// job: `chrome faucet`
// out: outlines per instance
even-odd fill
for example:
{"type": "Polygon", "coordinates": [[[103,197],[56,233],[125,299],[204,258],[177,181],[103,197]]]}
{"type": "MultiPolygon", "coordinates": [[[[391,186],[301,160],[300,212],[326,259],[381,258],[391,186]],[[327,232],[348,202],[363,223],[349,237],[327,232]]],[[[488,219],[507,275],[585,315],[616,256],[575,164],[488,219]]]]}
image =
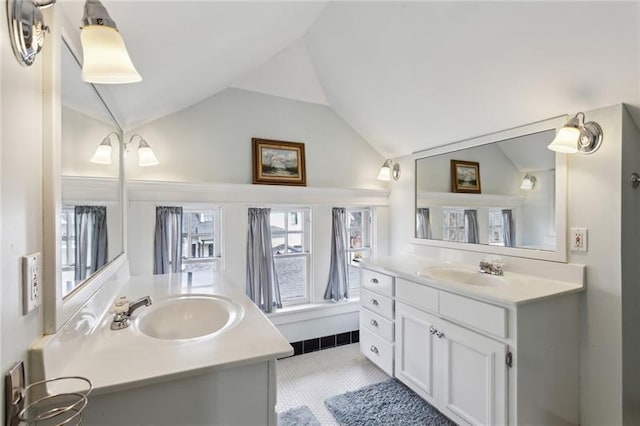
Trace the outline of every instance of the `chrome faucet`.
{"type": "Polygon", "coordinates": [[[152,304],[152,300],[150,296],[145,296],[134,302],[129,302],[126,297],[119,297],[114,303],[114,305],[110,312],[115,314],[111,325],[111,330],[120,330],[126,328],[130,325],[130,319],[134,311],[143,306],[148,306],[152,304]]]}
{"type": "Polygon", "coordinates": [[[503,276],[504,274],[503,268],[504,264],[503,262],[494,260],[492,261],[481,260],[479,264],[478,272],[493,275],[499,276],[503,276]]]}

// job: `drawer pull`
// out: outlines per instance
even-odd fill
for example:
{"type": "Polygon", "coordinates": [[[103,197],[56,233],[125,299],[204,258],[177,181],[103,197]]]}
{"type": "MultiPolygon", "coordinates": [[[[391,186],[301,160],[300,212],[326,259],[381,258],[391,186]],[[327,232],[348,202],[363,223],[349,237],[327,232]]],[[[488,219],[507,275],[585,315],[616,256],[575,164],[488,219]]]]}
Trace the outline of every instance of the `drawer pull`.
{"type": "Polygon", "coordinates": [[[439,331],[436,331],[435,335],[439,338],[443,338],[444,337],[444,333],[439,331]]]}
{"type": "Polygon", "coordinates": [[[377,320],[373,319],[370,322],[371,325],[375,327],[378,327],[378,323],[377,320]]]}
{"type": "Polygon", "coordinates": [[[429,332],[433,335],[437,333],[437,330],[433,327],[435,326],[430,326],[429,332]]]}
{"type": "Polygon", "coordinates": [[[379,302],[375,299],[371,299],[371,304],[375,306],[379,306],[379,302]]]}
{"type": "Polygon", "coordinates": [[[377,347],[373,345],[370,348],[370,350],[372,353],[379,354],[379,351],[377,347]]]}
{"type": "Polygon", "coordinates": [[[378,284],[379,282],[377,278],[373,278],[369,281],[374,284],[378,284]]]}

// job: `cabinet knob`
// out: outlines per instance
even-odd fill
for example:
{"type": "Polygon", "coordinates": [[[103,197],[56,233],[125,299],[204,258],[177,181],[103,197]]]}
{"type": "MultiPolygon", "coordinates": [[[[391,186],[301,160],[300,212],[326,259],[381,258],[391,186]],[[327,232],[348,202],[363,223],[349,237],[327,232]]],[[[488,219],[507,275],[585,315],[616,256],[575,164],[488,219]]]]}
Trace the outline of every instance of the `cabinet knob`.
{"type": "Polygon", "coordinates": [[[374,284],[378,284],[379,282],[377,278],[373,278],[369,281],[374,284]]]}
{"type": "Polygon", "coordinates": [[[371,299],[371,304],[375,306],[378,306],[379,304],[379,302],[375,299],[371,299]]]}
{"type": "Polygon", "coordinates": [[[437,333],[437,331],[434,326],[430,326],[429,332],[433,335],[437,333]]]}
{"type": "Polygon", "coordinates": [[[378,327],[378,322],[374,319],[373,318],[370,322],[371,325],[375,327],[378,327]]]}
{"type": "Polygon", "coordinates": [[[444,337],[444,333],[439,331],[436,331],[435,335],[439,338],[443,338],[444,337]]]}
{"type": "Polygon", "coordinates": [[[370,351],[373,353],[378,354],[379,352],[378,348],[376,346],[372,345],[370,348],[370,351]]]}

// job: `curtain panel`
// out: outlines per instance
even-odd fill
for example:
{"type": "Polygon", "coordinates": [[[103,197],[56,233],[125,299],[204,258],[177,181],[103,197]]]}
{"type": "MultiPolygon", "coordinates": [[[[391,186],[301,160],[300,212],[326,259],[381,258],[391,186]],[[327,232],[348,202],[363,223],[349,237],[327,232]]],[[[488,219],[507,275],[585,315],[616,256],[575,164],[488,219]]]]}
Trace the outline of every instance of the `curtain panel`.
{"type": "Polygon", "coordinates": [[[512,210],[508,209],[504,209],[500,212],[502,213],[502,218],[503,242],[506,247],[515,247],[516,240],[515,225],[513,218],[512,210]]]}
{"type": "Polygon", "coordinates": [[[416,238],[423,239],[431,239],[432,237],[430,219],[430,212],[429,208],[418,208],[416,214],[416,238]]]}
{"type": "Polygon", "coordinates": [[[89,206],[83,205],[74,207],[75,221],[75,236],[76,240],[75,255],[76,260],[75,264],[74,273],[76,281],[82,281],[108,263],[108,250],[107,215],[106,206],[89,206]]]}
{"type": "Polygon", "coordinates": [[[346,212],[346,208],[332,208],[332,215],[331,253],[330,262],[330,267],[328,283],[324,296],[324,300],[329,300],[338,301],[349,298],[348,267],[347,247],[348,239],[346,212]]]}
{"type": "Polygon", "coordinates": [[[465,225],[466,235],[466,242],[478,244],[479,242],[479,235],[477,214],[476,210],[471,209],[469,210],[464,210],[465,225]]]}
{"type": "Polygon", "coordinates": [[[154,274],[179,273],[182,269],[182,221],[183,211],[182,207],[170,206],[156,206],[156,216],[154,246],[154,274]]]}

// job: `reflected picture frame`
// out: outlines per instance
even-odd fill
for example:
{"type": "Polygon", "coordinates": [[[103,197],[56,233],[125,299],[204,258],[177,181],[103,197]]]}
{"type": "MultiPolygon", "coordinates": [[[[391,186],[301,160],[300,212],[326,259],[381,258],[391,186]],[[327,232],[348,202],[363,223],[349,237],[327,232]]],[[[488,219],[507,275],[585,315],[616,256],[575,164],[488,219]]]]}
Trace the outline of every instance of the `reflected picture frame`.
{"type": "Polygon", "coordinates": [[[252,138],[253,176],[253,184],[306,186],[305,143],[274,140],[257,138],[252,138]]]}
{"type": "Polygon", "coordinates": [[[470,193],[481,194],[480,164],[478,162],[474,162],[458,160],[451,160],[451,191],[455,193],[470,193]]]}

